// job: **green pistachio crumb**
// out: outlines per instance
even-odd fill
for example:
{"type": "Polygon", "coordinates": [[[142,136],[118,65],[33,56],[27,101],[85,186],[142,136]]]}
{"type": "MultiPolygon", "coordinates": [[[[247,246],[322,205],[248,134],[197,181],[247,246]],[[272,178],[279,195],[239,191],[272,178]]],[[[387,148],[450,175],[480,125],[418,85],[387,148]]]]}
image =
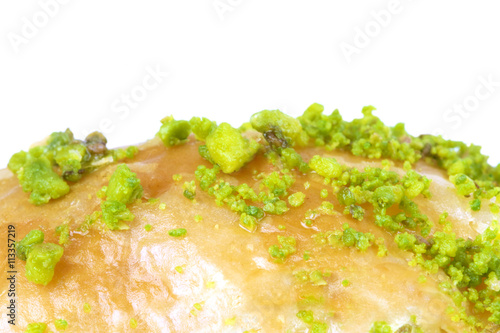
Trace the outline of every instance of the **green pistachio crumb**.
{"type": "Polygon", "coordinates": [[[206,145],[211,157],[216,164],[219,165],[224,173],[231,173],[239,170],[244,165],[251,160],[259,148],[259,144],[252,140],[249,140],[243,137],[239,131],[227,123],[221,123],[217,128],[206,137],[206,145]]]}
{"type": "Polygon", "coordinates": [[[183,195],[190,200],[192,200],[195,198],[196,192],[196,187],[194,179],[193,181],[184,183],[183,188],[184,190],[183,195]]]}
{"type": "Polygon", "coordinates": [[[44,239],[44,234],[42,231],[38,230],[31,230],[23,239],[16,244],[16,254],[18,258],[25,261],[27,258],[30,250],[33,245],[43,243],[44,239]]]}
{"type": "Polygon", "coordinates": [[[257,219],[253,216],[249,215],[245,213],[242,213],[240,217],[240,226],[244,229],[250,232],[254,232],[257,228],[257,219]]]}
{"type": "Polygon", "coordinates": [[[70,234],[69,232],[69,228],[68,224],[63,224],[59,226],[55,229],[56,235],[59,235],[59,243],[60,245],[64,245],[68,243],[69,241],[70,234]]]}
{"type": "Polygon", "coordinates": [[[464,174],[457,174],[449,177],[451,182],[455,185],[456,188],[459,195],[464,196],[469,195],[476,191],[476,186],[474,182],[471,178],[464,174]]]}
{"type": "Polygon", "coordinates": [[[193,117],[189,122],[192,130],[198,140],[202,140],[202,141],[206,140],[207,136],[214,131],[217,127],[216,123],[206,118],[193,117]]]}
{"type": "Polygon", "coordinates": [[[44,323],[29,323],[24,333],[44,333],[47,327],[48,326],[44,323]]]}
{"type": "Polygon", "coordinates": [[[35,158],[25,164],[17,173],[20,184],[25,192],[31,192],[30,197],[30,202],[36,205],[46,204],[51,199],[56,199],[61,197],[68,193],[70,189],[68,185],[58,174],[53,171],[50,161],[44,157],[39,158],[35,158]]]}
{"type": "Polygon", "coordinates": [[[183,228],[179,228],[177,229],[173,229],[168,232],[169,235],[173,237],[182,237],[186,235],[187,234],[187,230],[183,228]]]}
{"type": "Polygon", "coordinates": [[[61,331],[65,331],[67,329],[68,325],[67,321],[63,319],[57,319],[56,321],[55,319],[55,324],[56,330],[61,331]]]}
{"type": "Polygon", "coordinates": [[[310,168],[320,175],[326,178],[331,179],[337,178],[341,176],[343,171],[342,166],[333,158],[326,158],[316,155],[309,161],[310,168]]]}
{"type": "Polygon", "coordinates": [[[370,333],[391,333],[393,332],[392,329],[386,322],[382,321],[376,321],[372,326],[369,332],[370,333]]]}
{"type": "Polygon", "coordinates": [[[143,193],[143,189],[138,178],[136,174],[131,171],[129,167],[125,164],[122,164],[117,167],[110,180],[106,192],[107,200],[120,202],[124,204],[129,204],[142,197],[143,193]]]}
{"type": "Polygon", "coordinates": [[[135,216],[131,213],[124,203],[116,201],[110,201],[108,200],[101,203],[102,216],[105,223],[107,227],[111,230],[128,230],[129,226],[124,222],[129,222],[134,220],[135,216]]]}
{"type": "Polygon", "coordinates": [[[224,324],[228,326],[234,326],[236,323],[238,318],[235,315],[234,317],[228,318],[224,320],[224,324]]]}
{"type": "Polygon", "coordinates": [[[32,245],[28,253],[25,269],[25,273],[28,280],[36,284],[47,285],[52,279],[54,275],[54,270],[56,265],[62,257],[64,250],[61,246],[51,243],[40,243],[32,245]]]}
{"type": "Polygon", "coordinates": [[[471,210],[476,211],[480,211],[481,207],[481,200],[479,199],[475,199],[470,202],[470,204],[471,210]]]}
{"type": "Polygon", "coordinates": [[[250,122],[253,128],[258,131],[264,134],[267,140],[266,134],[272,132],[275,138],[279,132],[283,137],[282,140],[286,143],[280,143],[280,147],[284,145],[284,148],[289,145],[293,145],[296,143],[303,145],[307,142],[307,137],[303,131],[300,122],[296,119],[283,113],[278,110],[265,110],[252,115],[250,122]]]}
{"type": "Polygon", "coordinates": [[[176,145],[178,145],[185,142],[191,132],[191,127],[189,122],[183,120],[177,121],[171,116],[165,118],[161,121],[162,125],[159,130],[158,135],[166,147],[170,147],[176,145]]]}
{"type": "Polygon", "coordinates": [[[278,241],[280,245],[272,245],[268,251],[272,258],[274,258],[277,263],[281,263],[285,261],[287,257],[295,253],[296,251],[296,241],[294,237],[278,236],[278,241]]]}
{"type": "Polygon", "coordinates": [[[126,230],[130,228],[125,222],[133,221],[134,216],[125,205],[132,203],[138,199],[142,198],[143,192],[143,188],[136,174],[132,172],[126,164],[122,164],[117,167],[110,180],[106,190],[106,201],[101,203],[102,217],[107,227],[111,230],[126,230]]]}
{"type": "Polygon", "coordinates": [[[288,197],[288,201],[291,206],[294,207],[298,207],[302,205],[305,201],[305,194],[301,192],[296,192],[288,197]]]}
{"type": "Polygon", "coordinates": [[[314,320],[313,311],[301,310],[296,315],[297,317],[305,323],[307,324],[311,324],[314,320]]]}

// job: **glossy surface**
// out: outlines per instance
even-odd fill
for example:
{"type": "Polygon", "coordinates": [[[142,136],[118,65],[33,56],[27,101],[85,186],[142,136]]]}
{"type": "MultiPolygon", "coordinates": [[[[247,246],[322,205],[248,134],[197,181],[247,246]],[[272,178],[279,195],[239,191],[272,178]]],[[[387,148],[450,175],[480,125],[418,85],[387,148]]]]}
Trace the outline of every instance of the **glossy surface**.
{"type": "MultiPolygon", "coordinates": [[[[7,224],[15,224],[17,241],[34,228],[45,232],[45,241],[57,243],[56,226],[69,222],[71,236],[51,283],[44,287],[29,282],[24,275],[25,263],[17,259],[18,322],[15,328],[20,332],[31,322],[45,322],[53,331],[55,319],[66,319],[70,332],[240,332],[257,328],[264,332],[305,332],[308,326],[295,316],[301,310],[313,310],[315,319],[329,323],[330,332],[367,332],[374,321],[386,321],[395,329],[409,322],[412,314],[425,332],[463,332],[466,327],[452,321],[446,311],[453,303],[450,298],[439,291],[438,282],[449,279],[443,274],[426,275],[426,283],[419,282],[419,277],[425,273],[421,268],[407,266],[411,255],[398,249],[391,234],[375,226],[369,213],[362,223],[342,214],[334,194],[323,200],[319,194],[324,187],[322,178],[314,174],[298,175],[289,193],[302,192],[306,195],[304,204],[280,216],[267,216],[260,223],[255,233],[249,233],[239,226],[239,216],[225,207],[216,206],[214,199],[198,187],[194,203],[183,196],[183,183],[194,179],[194,172],[199,164],[209,165],[199,156],[196,143],[191,139],[186,145],[166,148],[155,139],[141,147],[138,156],[125,162],[137,175],[144,189],[143,201],[129,207],[135,218],[128,231],[108,231],[101,222],[96,222],[88,232],[76,231],[86,216],[99,209],[101,201],[95,193],[107,183],[117,164],[107,166],[94,172],[72,186],[69,194],[42,207],[32,205],[9,170],[0,170],[0,222],[2,230],[7,230],[7,224]],[[334,248],[318,245],[312,236],[321,231],[340,230],[345,222],[358,231],[368,232],[385,239],[389,256],[378,258],[376,245],[363,252],[353,248],[334,248]],[[295,237],[298,250],[280,265],[267,253],[270,246],[278,244],[277,235],[295,237]],[[338,212],[333,215],[317,216],[310,228],[300,224],[307,210],[317,208],[324,200],[331,201],[338,212]],[[302,282],[294,276],[302,270],[330,272],[325,285],[316,286],[309,282],[302,282]],[[169,237],[168,230],[184,227],[188,231],[185,237],[169,237]],[[137,329],[130,328],[130,319],[137,320],[137,329]],[[174,174],[183,175],[181,182],[171,179],[174,174]],[[149,198],[160,198],[160,203],[147,203],[149,198]],[[310,260],[303,260],[304,251],[309,251],[310,260]],[[90,313],[84,311],[85,302],[91,306],[90,313]],[[307,180],[311,185],[307,190],[303,187],[307,180]],[[151,225],[151,232],[144,231],[147,224],[151,225]]],[[[430,199],[415,198],[423,212],[436,222],[443,211],[448,211],[458,237],[473,237],[487,226],[481,222],[493,219],[488,212],[470,212],[467,198],[459,198],[444,172],[419,163],[416,169],[433,180],[430,199]]],[[[234,186],[245,182],[257,190],[260,183],[254,178],[253,170],[269,173],[275,168],[260,154],[240,171],[222,177],[234,186]]],[[[380,166],[379,162],[356,157],[346,153],[309,148],[298,150],[306,161],[318,154],[335,158],[341,163],[361,168],[365,166],[380,166]]],[[[5,309],[7,280],[0,279],[0,305],[5,309]]],[[[2,264],[7,267],[5,239],[0,248],[2,264]]],[[[0,331],[13,330],[3,319],[0,323],[0,331]]]]}

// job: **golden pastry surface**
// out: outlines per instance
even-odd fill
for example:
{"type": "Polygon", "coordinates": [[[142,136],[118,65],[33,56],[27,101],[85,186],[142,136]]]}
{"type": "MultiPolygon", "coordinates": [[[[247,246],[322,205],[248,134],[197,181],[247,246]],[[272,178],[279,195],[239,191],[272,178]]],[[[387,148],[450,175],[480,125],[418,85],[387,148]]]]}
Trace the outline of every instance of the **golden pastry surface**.
{"type": "MultiPolygon", "coordinates": [[[[18,319],[14,329],[4,317],[0,323],[0,332],[23,331],[29,322],[45,322],[53,332],[55,319],[66,319],[69,332],[240,332],[253,329],[265,332],[306,332],[308,326],[295,316],[299,310],[312,310],[316,319],[328,323],[330,332],[368,332],[374,321],[384,321],[396,328],[408,323],[413,314],[424,332],[464,332],[466,326],[452,321],[446,309],[454,307],[452,299],[440,291],[437,284],[449,279],[444,273],[428,274],[421,268],[407,265],[412,255],[397,248],[392,234],[374,225],[369,212],[361,223],[344,214],[333,194],[322,200],[319,194],[324,185],[321,177],[312,173],[305,175],[295,173],[296,181],[288,193],[302,192],[307,195],[303,206],[291,209],[282,216],[266,216],[254,234],[239,227],[239,216],[226,207],[216,206],[214,198],[198,188],[195,203],[184,197],[182,183],[195,179],[194,172],[199,164],[210,165],[198,155],[198,144],[192,138],[187,144],[166,148],[156,139],[140,147],[138,156],[125,162],[141,181],[144,191],[143,202],[129,206],[135,217],[128,231],[108,231],[100,221],[87,232],[76,231],[86,216],[99,209],[101,201],[95,194],[108,182],[118,163],[98,169],[70,187],[72,192],[39,208],[29,203],[15,176],[8,170],[0,170],[0,225],[6,235],[8,225],[15,225],[17,241],[32,229],[43,230],[47,242],[58,243],[54,229],[64,222],[69,222],[71,233],[70,242],[56,268],[53,280],[46,287],[30,283],[24,275],[24,262],[16,259],[18,319]],[[362,253],[355,248],[319,246],[312,237],[319,232],[340,230],[345,222],[358,231],[367,232],[386,239],[388,256],[378,257],[376,245],[362,253]],[[277,235],[295,236],[298,250],[283,263],[276,263],[268,252],[269,246],[277,244],[277,235]],[[334,203],[336,214],[317,217],[310,229],[301,224],[306,210],[317,208],[325,200],[334,203]],[[294,275],[301,270],[310,271],[319,270],[332,272],[323,286],[301,282],[294,275]],[[185,227],[188,236],[180,238],[168,236],[168,230],[185,227]],[[148,198],[158,198],[166,207],[162,210],[159,203],[148,203],[148,198]],[[137,319],[137,329],[130,328],[130,319],[137,319]],[[182,181],[173,181],[173,174],[182,174],[182,181]],[[304,251],[310,251],[310,260],[303,260],[304,251]],[[91,306],[90,312],[83,311],[85,302],[91,306]],[[426,276],[426,282],[418,282],[421,275],[426,276]],[[153,227],[149,232],[144,229],[147,223],[153,227]],[[202,215],[202,221],[196,221],[195,215],[202,215]],[[306,181],[312,185],[307,189],[303,188],[306,181]]],[[[467,199],[457,195],[445,172],[419,162],[414,169],[432,179],[430,199],[416,198],[422,212],[435,221],[446,210],[458,237],[473,238],[487,227],[479,222],[492,220],[489,212],[471,212],[467,199]]],[[[269,173],[275,168],[261,154],[239,171],[222,177],[232,185],[245,183],[258,190],[259,184],[253,171],[269,173]]],[[[297,149],[306,161],[314,155],[335,157],[339,162],[361,169],[366,166],[382,166],[379,161],[356,157],[340,151],[327,152],[317,148],[297,149]]],[[[7,280],[3,277],[0,281],[2,309],[7,307],[7,280]]],[[[3,267],[7,265],[6,236],[0,249],[3,267]]],[[[402,174],[402,164],[391,168],[402,174]]]]}

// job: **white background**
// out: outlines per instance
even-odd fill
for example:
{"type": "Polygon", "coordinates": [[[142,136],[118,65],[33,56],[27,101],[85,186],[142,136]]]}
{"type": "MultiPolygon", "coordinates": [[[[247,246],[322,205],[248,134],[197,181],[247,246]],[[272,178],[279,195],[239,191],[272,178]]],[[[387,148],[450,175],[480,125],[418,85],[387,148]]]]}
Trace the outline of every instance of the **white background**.
{"type": "Polygon", "coordinates": [[[358,117],[363,106],[371,104],[378,108],[377,115],[390,124],[405,122],[413,135],[440,132],[447,137],[480,144],[495,163],[500,162],[500,153],[497,148],[500,114],[500,3],[496,1],[414,1],[248,0],[133,1],[61,0],[24,0],[0,2],[0,168],[6,166],[10,156],[52,132],[70,128],[80,137],[93,130],[103,130],[108,137],[110,147],[139,143],[153,137],[159,127],[161,118],[171,114],[181,120],[196,115],[239,125],[257,110],[278,108],[296,117],[314,101],[323,104],[328,112],[338,107],[346,119],[358,117]],[[158,85],[150,79],[148,72],[158,70],[169,73],[158,85]],[[127,108],[120,99],[134,93],[141,101],[127,108]],[[144,79],[151,90],[140,96],[144,79]],[[346,56],[342,49],[357,52],[346,56]]]}

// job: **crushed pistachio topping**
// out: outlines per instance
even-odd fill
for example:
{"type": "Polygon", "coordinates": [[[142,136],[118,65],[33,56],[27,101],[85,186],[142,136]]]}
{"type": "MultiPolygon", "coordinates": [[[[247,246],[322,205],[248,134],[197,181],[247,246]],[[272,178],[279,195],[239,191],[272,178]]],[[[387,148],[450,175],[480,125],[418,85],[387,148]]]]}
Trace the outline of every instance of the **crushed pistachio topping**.
{"type": "Polygon", "coordinates": [[[320,233],[314,236],[317,243],[324,243],[324,239],[330,246],[335,247],[343,246],[348,247],[354,247],[361,251],[366,251],[369,247],[373,245],[375,238],[373,234],[369,233],[363,233],[351,228],[348,224],[344,224],[343,231],[335,230],[337,231],[331,231],[324,233],[320,233]]]}
{"type": "Polygon", "coordinates": [[[199,152],[202,157],[213,164],[219,166],[224,173],[232,173],[237,171],[253,158],[260,146],[256,141],[245,138],[239,130],[226,123],[217,124],[205,118],[194,117],[189,122],[185,121],[176,121],[172,117],[168,117],[162,120],[162,125],[158,134],[166,147],[170,147],[176,145],[186,142],[190,133],[193,132],[198,140],[205,141],[205,144],[199,146],[199,152]]]}
{"type": "Polygon", "coordinates": [[[236,323],[238,319],[235,315],[234,317],[228,318],[224,320],[224,324],[228,326],[234,326],[236,323]]]}
{"type": "Polygon", "coordinates": [[[184,190],[183,195],[190,200],[192,200],[195,198],[196,192],[196,185],[194,179],[193,181],[184,183],[183,188],[184,190]]]}
{"type": "Polygon", "coordinates": [[[415,322],[414,316],[412,316],[411,323],[409,324],[405,324],[395,331],[392,330],[391,326],[384,321],[378,321],[374,323],[373,324],[369,332],[372,333],[424,333],[423,331],[415,322]]]}
{"type": "Polygon", "coordinates": [[[313,311],[307,310],[300,310],[296,315],[299,319],[310,326],[310,332],[319,333],[327,333],[328,331],[328,326],[326,323],[319,321],[315,320],[314,317],[313,311]]]}
{"type": "Polygon", "coordinates": [[[75,140],[73,134],[69,129],[64,132],[55,132],[50,135],[45,145],[33,147],[28,152],[22,151],[13,155],[8,163],[8,167],[18,178],[20,184],[25,192],[30,192],[30,202],[36,205],[46,204],[52,199],[58,199],[70,191],[69,183],[80,181],[83,175],[91,172],[99,167],[124,158],[133,158],[138,151],[136,147],[126,150],[123,154],[116,150],[108,150],[106,146],[107,140],[102,134],[95,132],[87,136],[86,141],[75,140]]]}
{"type": "Polygon", "coordinates": [[[68,325],[67,321],[63,319],[58,319],[56,320],[55,321],[55,326],[58,331],[65,331],[67,329],[68,325]]]}
{"type": "Polygon", "coordinates": [[[274,258],[277,263],[283,263],[288,257],[296,252],[296,242],[295,237],[277,236],[279,245],[272,245],[268,251],[271,257],[274,258]]]}
{"type": "Polygon", "coordinates": [[[138,178],[136,174],[132,172],[126,164],[120,164],[116,169],[112,176],[107,187],[106,194],[107,200],[112,201],[117,201],[125,204],[129,204],[142,197],[143,189],[138,178]]]}
{"type": "Polygon", "coordinates": [[[253,157],[260,147],[260,145],[254,141],[244,138],[240,132],[227,123],[222,123],[206,137],[206,146],[212,160],[221,167],[221,170],[225,173],[231,173],[237,171],[253,158],[253,157]]]}
{"type": "Polygon", "coordinates": [[[187,230],[183,228],[177,228],[179,229],[175,229],[169,230],[168,234],[173,237],[182,237],[186,235],[187,234],[187,230]]]}
{"type": "Polygon", "coordinates": [[[102,217],[107,227],[111,230],[126,230],[130,228],[125,222],[133,221],[134,216],[127,207],[127,205],[132,203],[138,199],[142,198],[143,193],[143,189],[136,174],[132,172],[126,164],[122,164],[117,167],[110,180],[106,190],[106,201],[101,203],[102,217]]]}
{"type": "Polygon", "coordinates": [[[293,274],[297,278],[297,280],[303,283],[310,282],[312,285],[317,286],[322,286],[327,285],[325,278],[327,278],[331,276],[331,272],[327,271],[322,272],[321,270],[305,271],[307,270],[301,270],[293,274]]]}
{"type": "Polygon", "coordinates": [[[171,116],[165,118],[161,121],[162,125],[157,135],[162,141],[166,147],[169,147],[180,144],[186,141],[188,137],[191,132],[191,127],[188,121],[182,120],[176,120],[171,116]]]}
{"type": "Polygon", "coordinates": [[[250,120],[251,127],[256,130],[264,134],[264,136],[271,146],[286,148],[289,146],[294,146],[295,144],[302,145],[307,144],[308,139],[306,134],[302,130],[300,122],[296,119],[283,113],[278,110],[264,110],[253,115],[250,120]]]}
{"type": "MultiPolygon", "coordinates": [[[[320,206],[306,212],[301,226],[311,228],[316,217],[323,215],[335,216],[338,201],[340,212],[362,224],[367,216],[390,236],[399,249],[412,253],[409,265],[422,267],[427,275],[442,271],[450,278],[441,282],[440,287],[456,304],[448,311],[453,320],[462,321],[478,328],[484,327],[475,315],[485,316],[493,324],[500,324],[500,244],[499,225],[495,222],[474,239],[462,239],[455,234],[446,212],[436,222],[421,212],[415,199],[430,198],[431,180],[413,170],[412,166],[421,160],[445,170],[458,195],[469,198],[470,210],[476,212],[487,206],[493,214],[500,214],[500,166],[491,167],[479,147],[428,135],[414,137],[407,133],[402,123],[390,128],[373,114],[375,107],[369,106],[362,109],[363,117],[349,122],[343,120],[337,109],[327,116],[322,105],[313,104],[297,120],[277,110],[264,110],[253,115],[248,123],[237,129],[226,123],[217,124],[209,119],[195,117],[188,121],[165,118],[157,135],[167,148],[187,142],[191,132],[200,143],[198,153],[213,167],[199,166],[195,172],[196,179],[183,184],[183,195],[193,201],[198,186],[215,200],[217,205],[226,207],[239,215],[239,226],[250,232],[255,232],[265,215],[281,215],[304,204],[307,195],[301,192],[289,193],[297,178],[312,174],[310,179],[322,181],[320,197],[324,200],[320,206]],[[327,150],[340,149],[362,157],[380,159],[384,158],[404,162],[404,175],[391,171],[395,163],[389,160],[382,161],[382,168],[367,167],[361,170],[343,165],[327,154],[314,156],[307,161],[300,155],[301,147],[323,146],[327,150]],[[260,149],[273,169],[260,174],[256,171],[252,175],[257,184],[231,184],[221,173],[237,172],[253,159],[260,149]],[[248,139],[244,132],[250,130],[262,139],[248,139]],[[326,201],[331,191],[334,203],[326,201]]],[[[100,166],[125,158],[133,158],[138,152],[137,146],[110,151],[106,147],[106,139],[99,133],[90,134],[85,141],[74,140],[72,132],[53,132],[46,144],[13,155],[7,167],[17,176],[24,191],[30,193],[30,201],[37,206],[63,196],[71,190],[69,185],[100,166]]],[[[142,198],[143,189],[138,178],[125,164],[118,166],[108,185],[97,193],[98,198],[107,199],[101,203],[101,211],[88,216],[78,231],[86,231],[101,216],[110,230],[129,229],[125,223],[135,218],[127,206],[142,198]]],[[[26,275],[29,281],[45,285],[52,280],[55,266],[63,254],[63,247],[44,242],[43,231],[33,230],[17,244],[17,256],[26,262],[26,275]]],[[[342,229],[315,234],[314,239],[321,245],[352,247],[362,252],[376,246],[380,257],[388,255],[385,240],[356,230],[345,223],[342,229]]],[[[278,244],[270,246],[268,252],[277,263],[283,263],[298,250],[294,236],[278,236],[278,244]]],[[[316,269],[300,270],[294,274],[298,281],[318,287],[326,285],[329,272],[316,269]]],[[[313,311],[303,310],[296,315],[315,333],[328,331],[328,324],[314,320],[313,311]]],[[[70,236],[68,224],[63,224],[55,229],[61,245],[67,244],[70,236]]],[[[392,327],[382,320],[374,323],[370,331],[375,333],[392,332],[392,327]]],[[[403,326],[395,332],[422,332],[414,322],[403,326]]],[[[184,227],[168,231],[171,237],[183,237],[188,233],[184,227]]],[[[44,332],[46,324],[36,323],[28,326],[28,332],[44,332]]],[[[304,296],[304,300],[316,304],[322,303],[314,296],[304,296]]],[[[202,309],[202,303],[194,303],[191,315],[202,309]]],[[[235,325],[237,317],[226,319],[226,325],[235,325]]],[[[303,260],[310,260],[310,251],[304,251],[303,260]]],[[[172,179],[178,183],[183,177],[175,174],[172,179]]],[[[135,319],[130,319],[130,328],[138,325],[135,319]]],[[[304,190],[311,189],[311,184],[306,180],[304,190]]],[[[345,287],[351,285],[347,279],[340,283],[345,287]]],[[[90,313],[90,306],[85,302],[84,311],[90,313]]],[[[280,231],[287,230],[287,225],[278,225],[280,231]]],[[[182,274],[183,266],[176,266],[175,270],[182,274]]],[[[59,324],[66,327],[68,322],[59,319],[59,324]]],[[[425,283],[425,276],[421,275],[418,282],[425,283]]],[[[196,215],[195,221],[200,222],[202,216],[196,215]]],[[[151,225],[146,224],[145,231],[151,230],[151,225]]],[[[166,205],[162,202],[158,208],[165,209],[166,205]]]]}
{"type": "Polygon", "coordinates": [[[19,259],[26,261],[25,272],[26,278],[30,281],[37,284],[46,285],[51,281],[54,275],[54,270],[56,265],[62,257],[64,250],[61,246],[51,243],[43,243],[44,237],[44,233],[39,230],[31,230],[17,245],[17,255],[19,259]]]}
{"type": "Polygon", "coordinates": [[[59,235],[59,244],[62,245],[66,245],[69,241],[70,234],[69,229],[69,225],[67,224],[63,224],[59,226],[57,226],[55,231],[56,235],[59,235]]]}
{"type": "Polygon", "coordinates": [[[301,192],[296,192],[288,197],[288,201],[292,207],[298,207],[302,205],[305,201],[305,194],[301,192]]]}
{"type": "Polygon", "coordinates": [[[31,248],[34,245],[43,243],[44,239],[44,234],[42,231],[38,230],[34,229],[36,230],[31,230],[23,239],[16,244],[16,254],[18,258],[24,261],[27,260],[28,255],[31,248]]]}
{"type": "MultiPolygon", "coordinates": [[[[485,237],[488,232],[474,240],[463,241],[455,236],[446,218],[439,220],[444,229],[436,232],[434,222],[420,210],[414,199],[418,197],[429,198],[431,180],[413,170],[411,166],[421,160],[446,170],[459,195],[471,198],[470,207],[472,211],[480,211],[485,201],[500,196],[500,166],[495,168],[487,164],[487,157],[480,153],[480,148],[429,135],[414,137],[407,133],[402,123],[390,128],[372,113],[376,108],[369,106],[362,109],[363,117],[350,122],[344,121],[337,109],[329,115],[323,114],[324,108],[318,104],[313,104],[297,120],[277,110],[265,110],[256,114],[239,131],[226,124],[217,125],[206,119],[192,119],[190,123],[197,139],[205,142],[199,149],[201,156],[213,164],[213,169],[201,165],[196,172],[196,180],[202,190],[208,192],[220,206],[224,205],[240,215],[240,226],[249,231],[255,231],[265,214],[284,214],[292,207],[297,207],[303,204],[306,195],[299,192],[289,195],[288,190],[294,182],[296,174],[313,172],[323,177],[325,186],[330,186],[344,214],[363,222],[367,213],[374,218],[375,225],[393,234],[394,241],[401,250],[413,252],[415,256],[409,265],[420,265],[433,273],[442,268],[452,280],[462,296],[475,304],[477,311],[491,311],[490,321],[500,324],[500,293],[482,291],[470,292],[480,286],[496,286],[496,279],[500,271],[496,271],[497,240],[485,237]],[[258,147],[249,154],[244,153],[253,142],[243,138],[240,133],[250,129],[260,132],[267,143],[263,150],[268,159],[278,171],[256,176],[260,183],[260,193],[245,184],[232,185],[217,177],[221,170],[226,173],[237,171],[252,158],[258,147]],[[383,168],[367,167],[363,170],[344,166],[332,157],[315,155],[307,163],[295,149],[311,145],[324,146],[326,150],[339,149],[348,151],[357,156],[380,159],[385,158],[404,162],[405,174],[401,176],[389,169],[395,164],[387,159],[382,162],[383,168]],[[235,152],[231,157],[226,148],[229,141],[235,152]]],[[[376,239],[372,234],[359,232],[347,225],[340,231],[332,231],[316,236],[332,246],[354,247],[363,252],[373,245],[378,247],[377,256],[387,256],[387,247],[383,238],[376,239]]],[[[332,201],[324,201],[320,207],[307,212],[302,225],[310,228],[318,215],[336,215],[332,201]]],[[[295,246],[284,245],[286,237],[279,240],[280,244],[271,246],[268,253],[279,262],[295,251],[295,246]]],[[[491,201],[488,206],[492,212],[500,213],[500,207],[491,201]]],[[[475,324],[463,310],[458,319],[475,324]]],[[[322,199],[328,198],[330,192],[325,188],[319,193],[322,199]]],[[[309,189],[311,184],[305,181],[304,188],[309,189]]]]}
{"type": "Polygon", "coordinates": [[[370,329],[370,333],[393,333],[393,331],[390,325],[383,321],[378,321],[374,323],[370,329]]]}
{"type": "Polygon", "coordinates": [[[29,323],[24,333],[44,333],[47,327],[48,326],[44,323],[29,323]]]}
{"type": "Polygon", "coordinates": [[[61,246],[51,243],[35,244],[31,247],[27,258],[25,272],[27,279],[32,282],[38,284],[47,285],[52,279],[54,275],[54,270],[56,265],[62,257],[64,251],[61,246]]]}
{"type": "Polygon", "coordinates": [[[333,158],[326,158],[316,155],[309,161],[310,168],[320,175],[324,177],[329,179],[336,178],[340,177],[342,175],[343,169],[341,165],[333,158]]]}

